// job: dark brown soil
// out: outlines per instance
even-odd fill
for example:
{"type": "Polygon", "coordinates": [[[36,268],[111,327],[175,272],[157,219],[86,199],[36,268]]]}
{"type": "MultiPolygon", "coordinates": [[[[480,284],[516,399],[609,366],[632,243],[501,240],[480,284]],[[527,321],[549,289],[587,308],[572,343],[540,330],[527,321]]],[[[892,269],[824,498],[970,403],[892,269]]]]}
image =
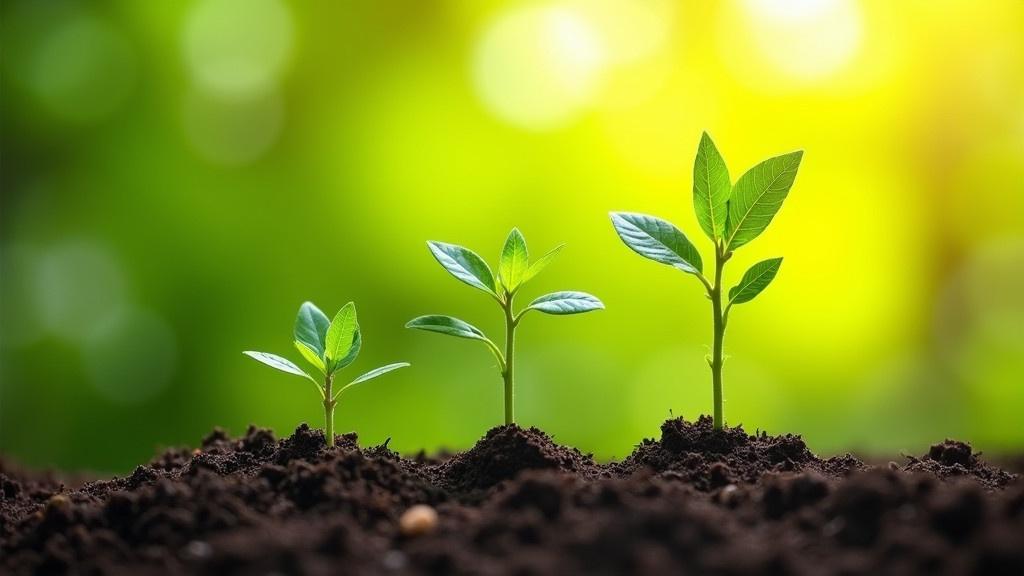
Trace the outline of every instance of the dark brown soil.
{"type": "Polygon", "coordinates": [[[70,489],[52,477],[17,472],[0,461],[0,574],[481,574],[485,575],[574,574],[836,574],[1024,574],[1024,481],[982,462],[967,444],[948,440],[901,464],[869,466],[851,456],[819,460],[797,436],[748,435],[739,427],[716,432],[706,417],[692,423],[679,419],[664,422],[661,440],[645,440],[622,463],[600,464],[574,449],[557,445],[540,430],[506,426],[493,429],[471,450],[442,459],[403,458],[384,447],[359,448],[355,435],[338,436],[335,448],[325,448],[322,433],[302,425],[289,437],[277,441],[269,431],[253,428],[236,440],[216,430],[195,450],[170,450],[125,478],[87,482],[70,489]],[[418,503],[433,507],[440,517],[433,531],[402,530],[401,514],[418,503]]]}

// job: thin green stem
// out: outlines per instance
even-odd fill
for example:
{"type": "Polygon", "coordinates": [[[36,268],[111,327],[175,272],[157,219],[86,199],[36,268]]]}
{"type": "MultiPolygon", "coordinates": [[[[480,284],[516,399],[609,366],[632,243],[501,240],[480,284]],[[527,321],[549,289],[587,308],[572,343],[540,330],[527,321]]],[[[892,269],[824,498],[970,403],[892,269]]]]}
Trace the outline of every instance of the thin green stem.
{"type": "Polygon", "coordinates": [[[338,401],[332,396],[333,375],[328,374],[325,378],[324,395],[323,403],[325,412],[325,424],[324,431],[325,441],[328,447],[333,447],[335,442],[334,431],[334,410],[338,401]]]}
{"type": "Polygon", "coordinates": [[[517,324],[517,319],[513,312],[514,293],[508,293],[503,304],[506,322],[506,340],[504,358],[504,368],[502,373],[504,384],[504,402],[505,424],[514,424],[514,361],[515,331],[517,324]]]}
{"type": "Polygon", "coordinates": [[[730,255],[719,242],[716,246],[715,271],[714,284],[709,291],[709,296],[712,302],[713,316],[713,341],[712,358],[710,364],[712,372],[713,388],[713,402],[714,410],[713,421],[715,430],[724,428],[723,383],[722,373],[723,369],[723,351],[727,309],[723,313],[722,300],[722,277],[724,266],[730,255]]]}

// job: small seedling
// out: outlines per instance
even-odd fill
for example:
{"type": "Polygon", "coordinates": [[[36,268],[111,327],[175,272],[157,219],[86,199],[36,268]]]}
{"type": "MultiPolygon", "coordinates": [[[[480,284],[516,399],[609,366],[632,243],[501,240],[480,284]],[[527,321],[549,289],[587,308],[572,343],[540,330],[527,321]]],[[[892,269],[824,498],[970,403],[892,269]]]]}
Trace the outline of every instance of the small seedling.
{"type": "Polygon", "coordinates": [[[330,447],[334,445],[334,411],[340,396],[351,387],[410,364],[404,362],[389,364],[367,372],[335,391],[333,387],[336,374],[355,360],[361,350],[362,340],[354,303],[350,302],[341,308],[332,321],[311,302],[304,302],[299,310],[294,329],[294,344],[300,353],[323,377],[323,385],[292,362],[280,356],[264,352],[246,351],[242,353],[262,363],[287,373],[307,378],[316,385],[322,399],[325,413],[325,440],[330,447]]]}
{"type": "Polygon", "coordinates": [[[508,236],[500,256],[497,279],[482,258],[470,250],[456,245],[432,241],[428,242],[429,249],[440,264],[457,279],[490,295],[500,305],[505,317],[506,336],[504,352],[479,329],[457,318],[441,315],[420,316],[407,323],[407,327],[481,341],[489,348],[496,358],[504,383],[504,402],[505,424],[514,423],[514,366],[515,332],[524,315],[531,310],[556,315],[576,314],[604,308],[602,302],[590,294],[576,291],[563,291],[551,293],[537,298],[520,311],[515,312],[513,302],[520,288],[549,264],[565,245],[559,245],[530,265],[526,242],[519,230],[514,228],[508,236]]]}
{"type": "Polygon", "coordinates": [[[793,183],[802,157],[802,150],[768,159],[753,167],[732,184],[725,162],[709,136],[703,133],[694,164],[693,201],[698,223],[715,247],[715,268],[713,282],[704,277],[700,254],[684,234],[671,223],[655,217],[641,214],[613,212],[611,218],[615,230],[626,245],[640,255],[693,275],[702,283],[712,304],[713,318],[713,339],[712,356],[708,360],[712,373],[714,412],[713,421],[716,430],[724,426],[722,380],[724,334],[732,306],[750,301],[763,291],[777,274],[783,258],[768,259],[753,265],[743,276],[738,285],[730,289],[723,308],[722,278],[724,266],[735,250],[751,241],[765,230],[781,206],[793,183]]]}

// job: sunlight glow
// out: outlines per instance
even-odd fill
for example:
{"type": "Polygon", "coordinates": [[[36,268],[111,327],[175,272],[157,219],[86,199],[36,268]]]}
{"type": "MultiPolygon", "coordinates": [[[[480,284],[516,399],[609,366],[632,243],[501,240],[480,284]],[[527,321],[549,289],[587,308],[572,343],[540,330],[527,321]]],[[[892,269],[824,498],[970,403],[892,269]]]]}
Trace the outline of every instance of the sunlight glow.
{"type": "Polygon", "coordinates": [[[851,63],[862,45],[862,15],[858,6],[851,0],[745,0],[747,34],[738,35],[733,32],[727,42],[731,43],[738,38],[749,37],[749,53],[758,55],[779,70],[795,80],[809,81],[823,79],[838,72],[851,63]]]}
{"type": "Polygon", "coordinates": [[[530,130],[549,130],[563,125],[587,106],[599,88],[604,60],[604,49],[594,29],[574,11],[560,6],[536,6],[521,9],[501,15],[488,27],[478,45],[473,66],[474,81],[478,94],[489,109],[505,121],[530,130]]]}

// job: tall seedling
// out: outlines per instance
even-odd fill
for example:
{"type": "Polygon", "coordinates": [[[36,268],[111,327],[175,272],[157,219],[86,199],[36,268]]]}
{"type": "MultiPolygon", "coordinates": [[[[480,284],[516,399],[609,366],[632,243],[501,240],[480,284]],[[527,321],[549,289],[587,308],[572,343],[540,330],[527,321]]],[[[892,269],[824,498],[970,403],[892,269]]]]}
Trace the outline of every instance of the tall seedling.
{"type": "Polygon", "coordinates": [[[708,359],[712,374],[715,429],[720,429],[724,426],[722,381],[724,335],[732,306],[750,301],[763,291],[777,274],[783,258],[774,258],[755,263],[725,297],[722,287],[724,267],[735,251],[761,234],[773,219],[787,196],[796,176],[802,157],[802,150],[768,159],[753,167],[732,184],[725,162],[709,136],[704,132],[699,145],[693,169],[693,204],[700,227],[715,246],[714,274],[711,280],[704,276],[701,255],[683,233],[670,222],[644,214],[614,212],[610,215],[615,230],[626,245],[642,256],[678,269],[697,278],[703,285],[712,304],[713,336],[712,356],[708,359]]]}

